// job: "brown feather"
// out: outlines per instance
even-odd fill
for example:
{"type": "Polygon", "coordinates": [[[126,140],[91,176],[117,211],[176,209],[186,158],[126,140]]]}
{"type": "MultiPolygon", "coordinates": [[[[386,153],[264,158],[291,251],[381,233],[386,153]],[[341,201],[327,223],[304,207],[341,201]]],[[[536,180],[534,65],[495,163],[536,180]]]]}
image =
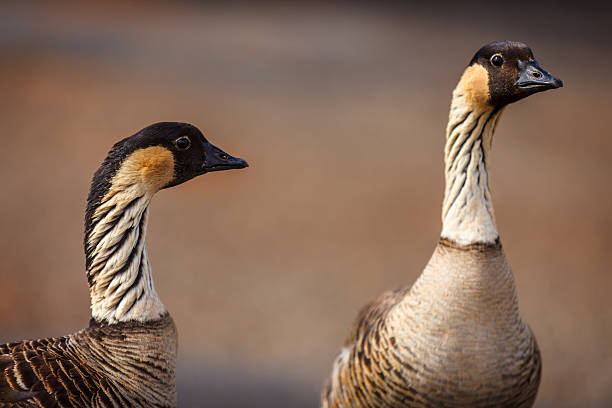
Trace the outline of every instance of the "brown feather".
{"type": "Polygon", "coordinates": [[[163,319],[144,323],[132,322],[109,325],[94,324],[88,328],[69,336],[26,341],[0,345],[0,407],[109,407],[117,405],[127,407],[167,407],[176,406],[176,391],[174,383],[174,363],[177,348],[176,331],[170,315],[166,315],[163,319]]]}

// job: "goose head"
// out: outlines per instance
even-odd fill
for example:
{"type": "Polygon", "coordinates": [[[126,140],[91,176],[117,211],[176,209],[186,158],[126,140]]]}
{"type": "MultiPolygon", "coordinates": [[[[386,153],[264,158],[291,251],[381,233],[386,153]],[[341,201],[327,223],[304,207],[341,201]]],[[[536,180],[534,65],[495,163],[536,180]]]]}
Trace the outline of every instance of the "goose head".
{"type": "Polygon", "coordinates": [[[95,190],[109,190],[110,184],[116,189],[132,185],[139,185],[145,190],[151,193],[183,183],[197,176],[210,172],[248,167],[247,162],[241,158],[233,157],[209,142],[198,128],[187,123],[171,122],[161,122],[149,126],[115,144],[94,177],[92,184],[92,192],[95,196],[95,190]]]}
{"type": "Polygon", "coordinates": [[[249,166],[245,160],[231,156],[209,142],[198,128],[187,123],[171,122],[161,122],[149,126],[115,144],[93,177],[87,202],[86,221],[86,232],[91,226],[91,220],[96,208],[118,192],[123,192],[126,198],[132,195],[152,197],[159,190],[178,185],[202,174],[216,171],[245,168],[249,166]]]}
{"type": "Polygon", "coordinates": [[[487,44],[478,50],[467,67],[457,87],[457,91],[464,95],[469,102],[476,105],[500,108],[538,92],[563,87],[562,81],[549,73],[541,67],[535,59],[532,50],[525,43],[509,41],[500,41],[487,44]]]}

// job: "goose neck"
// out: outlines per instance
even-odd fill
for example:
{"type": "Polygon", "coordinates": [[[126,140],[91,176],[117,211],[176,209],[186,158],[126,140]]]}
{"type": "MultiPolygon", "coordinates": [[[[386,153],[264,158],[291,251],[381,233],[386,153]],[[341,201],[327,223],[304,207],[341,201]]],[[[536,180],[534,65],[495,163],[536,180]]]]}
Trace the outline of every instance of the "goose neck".
{"type": "Polygon", "coordinates": [[[100,201],[96,208],[87,212],[91,218],[86,221],[87,229],[85,242],[87,273],[90,289],[92,317],[98,322],[114,323],[134,320],[142,322],[159,318],[167,312],[160,300],[154,288],[149,261],[147,255],[145,240],[148,217],[148,209],[152,194],[140,185],[135,184],[118,190],[111,189],[100,201]]]}
{"type": "Polygon", "coordinates": [[[484,104],[476,104],[458,88],[454,91],[446,134],[445,157],[445,176],[446,184],[442,215],[443,228],[441,236],[460,245],[469,245],[478,243],[493,244],[498,239],[498,235],[488,178],[487,161],[494,132],[503,108],[497,108],[484,104]]]}

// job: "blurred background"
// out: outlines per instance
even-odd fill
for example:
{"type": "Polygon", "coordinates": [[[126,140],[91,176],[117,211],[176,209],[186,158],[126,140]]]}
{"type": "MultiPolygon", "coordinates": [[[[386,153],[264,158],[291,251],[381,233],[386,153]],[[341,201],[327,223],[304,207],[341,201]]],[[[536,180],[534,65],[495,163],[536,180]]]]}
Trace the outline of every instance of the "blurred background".
{"type": "Polygon", "coordinates": [[[126,4],[118,1],[83,4],[28,2],[0,5],[0,118],[2,123],[0,157],[0,342],[67,334],[88,325],[89,301],[82,250],[83,214],[91,176],[113,143],[156,121],[186,121],[198,126],[213,143],[251,163],[247,170],[211,174],[159,194],[152,204],[148,244],[157,289],[178,325],[180,341],[179,402],[183,407],[317,407],[320,387],[360,307],[384,291],[414,282],[438,241],[443,190],[442,152],[451,91],[477,48],[493,40],[510,39],[529,43],[542,67],[564,80],[565,88],[532,97],[508,108],[499,125],[491,158],[491,184],[501,237],[516,277],[522,313],[535,332],[543,354],[544,372],[536,407],[612,407],[612,253],[609,242],[612,225],[612,137],[607,120],[612,106],[610,6],[596,4],[449,2],[420,5],[409,3],[236,3],[154,2],[126,4]]]}

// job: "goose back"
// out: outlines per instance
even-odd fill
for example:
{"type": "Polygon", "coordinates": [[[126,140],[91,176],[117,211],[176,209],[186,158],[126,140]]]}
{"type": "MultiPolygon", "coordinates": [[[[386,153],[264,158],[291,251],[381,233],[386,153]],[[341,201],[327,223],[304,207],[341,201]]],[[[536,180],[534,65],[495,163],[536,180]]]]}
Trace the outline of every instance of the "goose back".
{"type": "Polygon", "coordinates": [[[109,325],[92,322],[89,327],[69,336],[18,342],[0,345],[0,407],[61,407],[80,408],[93,407],[100,408],[121,406],[138,407],[176,407],[177,399],[175,381],[175,363],[177,351],[177,333],[172,318],[167,314],[159,320],[144,322],[128,322],[109,325]]]}

